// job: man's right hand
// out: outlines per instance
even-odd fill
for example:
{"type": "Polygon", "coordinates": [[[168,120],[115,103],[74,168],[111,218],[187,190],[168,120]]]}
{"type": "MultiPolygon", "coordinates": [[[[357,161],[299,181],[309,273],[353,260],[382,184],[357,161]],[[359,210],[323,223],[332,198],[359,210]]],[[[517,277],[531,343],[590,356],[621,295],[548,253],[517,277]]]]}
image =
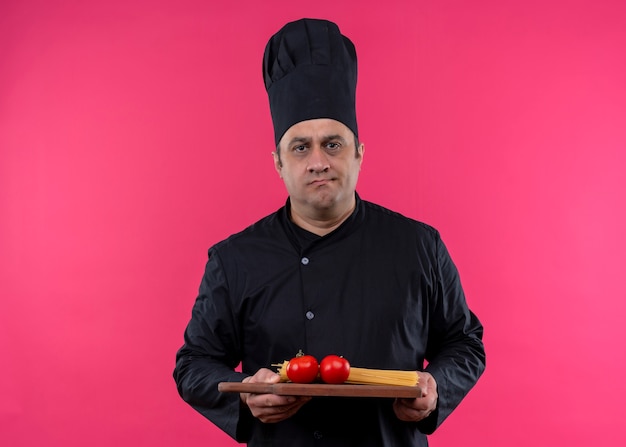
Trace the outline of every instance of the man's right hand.
{"type": "MultiPolygon", "coordinates": [[[[288,418],[295,414],[301,407],[312,398],[309,396],[286,396],[271,394],[240,393],[241,400],[250,410],[253,416],[257,418],[264,423],[274,423],[279,422],[288,418]]],[[[262,368],[253,375],[243,379],[242,383],[278,383],[280,380],[280,375],[271,370],[266,368],[262,368]]]]}

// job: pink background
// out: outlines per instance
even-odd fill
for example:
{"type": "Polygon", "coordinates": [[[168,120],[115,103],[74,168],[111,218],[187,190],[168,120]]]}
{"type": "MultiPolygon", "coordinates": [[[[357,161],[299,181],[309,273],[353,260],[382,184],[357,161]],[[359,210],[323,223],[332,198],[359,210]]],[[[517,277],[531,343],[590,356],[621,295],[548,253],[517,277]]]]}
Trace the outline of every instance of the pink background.
{"type": "Polygon", "coordinates": [[[171,374],[210,245],[280,207],[286,193],[272,166],[273,135],[261,75],[261,55],[268,37],[287,21],[305,16],[331,18],[353,39],[359,52],[358,117],[366,154],[358,190],[363,197],[438,227],[460,270],[469,302],[486,326],[487,370],[480,383],[431,439],[431,446],[626,446],[623,402],[626,397],[626,288],[624,284],[626,243],[626,4],[623,0],[331,1],[306,2],[278,1],[109,0],[105,2],[2,0],[0,14],[0,446],[117,446],[237,445],[178,398],[171,374]]]}

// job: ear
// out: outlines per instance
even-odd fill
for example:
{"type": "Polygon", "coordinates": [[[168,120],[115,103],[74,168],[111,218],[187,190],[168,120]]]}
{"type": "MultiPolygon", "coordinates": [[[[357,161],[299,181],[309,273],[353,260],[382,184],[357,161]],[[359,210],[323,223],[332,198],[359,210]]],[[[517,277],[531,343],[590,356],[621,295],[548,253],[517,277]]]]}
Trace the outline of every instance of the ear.
{"type": "Polygon", "coordinates": [[[274,165],[275,169],[279,175],[280,178],[282,178],[282,163],[279,155],[275,150],[272,154],[274,162],[274,165]]]}
{"type": "Polygon", "coordinates": [[[363,161],[364,154],[365,150],[365,145],[362,143],[360,143],[360,145],[358,149],[359,159],[359,164],[362,165],[363,161]]]}

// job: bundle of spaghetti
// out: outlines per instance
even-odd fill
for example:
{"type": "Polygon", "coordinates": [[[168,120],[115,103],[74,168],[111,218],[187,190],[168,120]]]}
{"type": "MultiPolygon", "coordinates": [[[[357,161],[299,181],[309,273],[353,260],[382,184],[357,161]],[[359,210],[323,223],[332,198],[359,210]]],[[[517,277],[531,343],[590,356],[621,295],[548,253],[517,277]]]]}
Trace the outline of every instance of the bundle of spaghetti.
{"type": "MultiPolygon", "coordinates": [[[[418,376],[417,371],[375,369],[350,366],[350,370],[348,378],[345,383],[350,384],[381,385],[414,386],[418,385],[418,376]]],[[[286,372],[289,361],[284,361],[281,363],[271,365],[277,367],[277,371],[280,376],[281,383],[290,381],[286,372]]]]}
{"type": "Polygon", "coordinates": [[[289,379],[286,372],[289,361],[283,361],[282,363],[276,364],[272,364],[272,366],[277,367],[277,372],[280,376],[280,380],[281,382],[285,382],[289,381],[289,379]]]}
{"type": "Polygon", "coordinates": [[[351,366],[349,376],[345,383],[356,384],[381,385],[414,386],[418,384],[418,375],[416,371],[394,370],[375,369],[355,367],[351,366]]]}

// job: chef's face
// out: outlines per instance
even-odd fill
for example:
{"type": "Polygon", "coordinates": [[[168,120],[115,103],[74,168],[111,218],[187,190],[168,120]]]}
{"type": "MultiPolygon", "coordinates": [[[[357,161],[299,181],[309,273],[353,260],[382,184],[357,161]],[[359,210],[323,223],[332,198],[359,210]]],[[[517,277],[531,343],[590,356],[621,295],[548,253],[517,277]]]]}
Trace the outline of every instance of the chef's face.
{"type": "Polygon", "coordinates": [[[330,119],[314,119],[300,122],[290,127],[280,140],[277,151],[274,155],[275,168],[285,183],[293,207],[312,212],[316,211],[326,213],[330,211],[344,212],[346,207],[353,206],[356,186],[364,152],[363,144],[355,149],[356,139],[352,131],[341,122],[330,119]]]}

